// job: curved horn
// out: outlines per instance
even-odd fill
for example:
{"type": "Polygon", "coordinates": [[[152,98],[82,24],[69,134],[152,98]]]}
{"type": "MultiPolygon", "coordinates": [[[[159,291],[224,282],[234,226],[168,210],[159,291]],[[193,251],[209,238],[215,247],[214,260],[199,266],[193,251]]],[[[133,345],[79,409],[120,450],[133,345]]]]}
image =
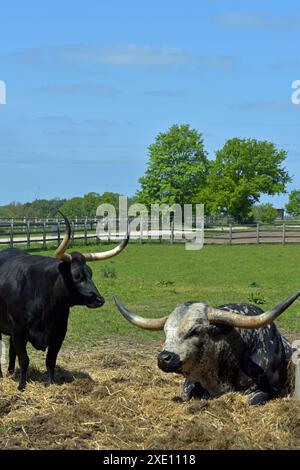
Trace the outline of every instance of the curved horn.
{"type": "Polygon", "coordinates": [[[259,315],[255,316],[245,316],[229,310],[229,311],[208,307],[207,313],[207,317],[210,323],[219,323],[229,325],[236,327],[248,329],[255,329],[263,327],[271,323],[291,305],[300,295],[300,290],[273,308],[259,315]]]}
{"type": "Polygon", "coordinates": [[[116,296],[113,296],[116,305],[121,314],[131,323],[140,328],[150,330],[163,330],[165,324],[168,316],[163,317],[159,318],[144,318],[136,315],[123,306],[122,304],[116,296]]]}
{"type": "Polygon", "coordinates": [[[66,231],[63,239],[61,243],[55,252],[55,256],[56,258],[67,262],[70,263],[72,262],[72,256],[69,254],[64,252],[67,250],[71,237],[72,232],[71,227],[71,225],[68,219],[62,212],[58,211],[58,212],[63,218],[65,222],[66,227],[66,231]]]}
{"type": "Polygon", "coordinates": [[[105,260],[117,255],[126,247],[128,243],[130,238],[130,234],[128,229],[126,236],[118,246],[113,249],[109,250],[105,252],[93,253],[84,253],[83,256],[85,257],[86,261],[94,261],[105,260]]]}

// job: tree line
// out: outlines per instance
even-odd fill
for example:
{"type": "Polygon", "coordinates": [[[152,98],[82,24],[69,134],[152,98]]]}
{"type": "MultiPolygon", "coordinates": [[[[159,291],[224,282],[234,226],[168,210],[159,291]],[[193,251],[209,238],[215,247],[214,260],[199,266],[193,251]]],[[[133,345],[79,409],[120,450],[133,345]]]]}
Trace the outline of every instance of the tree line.
{"type": "Polygon", "coordinates": [[[91,192],[81,197],[80,196],[67,199],[63,199],[55,198],[47,200],[48,199],[36,199],[35,201],[22,204],[23,203],[13,202],[7,205],[0,206],[0,218],[56,218],[58,210],[66,214],[71,218],[79,217],[80,218],[88,217],[92,218],[95,217],[97,209],[100,204],[109,203],[118,209],[119,197],[119,193],[107,192],[100,194],[95,192],[91,192]]]}
{"type": "MultiPolygon", "coordinates": [[[[158,134],[153,144],[148,147],[148,161],[145,173],[139,180],[140,188],[130,201],[142,203],[149,207],[153,204],[205,204],[205,215],[229,216],[239,222],[257,220],[268,223],[276,219],[277,211],[271,204],[258,204],[262,194],[272,195],[286,193],[286,185],[293,180],[283,164],[287,156],[287,151],[277,148],[273,142],[251,138],[233,138],[228,140],[221,149],[215,151],[214,159],[210,160],[204,144],[203,134],[186,124],[171,126],[167,131],[158,134]]],[[[55,217],[59,209],[70,217],[94,217],[98,206],[103,203],[109,203],[118,208],[119,193],[107,192],[100,194],[92,192],[85,195],[67,199],[54,198],[49,200],[39,199],[29,203],[22,204],[16,202],[0,207],[0,218],[43,217],[55,217]]],[[[294,190],[290,194],[286,209],[289,214],[295,217],[300,216],[300,190],[294,190]]]]}

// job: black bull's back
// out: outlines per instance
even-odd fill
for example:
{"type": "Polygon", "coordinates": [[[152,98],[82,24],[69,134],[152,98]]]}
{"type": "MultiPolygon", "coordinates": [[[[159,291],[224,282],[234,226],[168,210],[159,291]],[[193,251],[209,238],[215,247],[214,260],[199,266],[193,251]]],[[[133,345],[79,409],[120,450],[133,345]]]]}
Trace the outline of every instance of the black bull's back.
{"type": "Polygon", "coordinates": [[[32,256],[15,249],[8,249],[0,253],[0,332],[7,334],[7,329],[12,334],[12,328],[22,329],[27,336],[30,330],[34,330],[36,324],[37,331],[41,331],[41,321],[47,326],[47,321],[51,319],[46,317],[49,312],[54,313],[53,308],[57,302],[62,300],[65,293],[66,293],[61,273],[59,269],[59,261],[49,257],[39,256],[32,256]]]}
{"type": "MultiPolygon", "coordinates": [[[[21,370],[27,370],[29,359],[26,352],[26,343],[30,342],[36,349],[44,350],[48,347],[46,363],[49,375],[49,380],[52,384],[57,354],[65,337],[70,307],[77,303],[72,299],[73,291],[69,265],[59,260],[45,256],[30,255],[15,249],[9,249],[0,252],[0,333],[11,336],[10,347],[10,358],[9,371],[13,372],[16,355],[18,356],[21,370]]],[[[19,388],[25,388],[26,375],[21,378],[19,388]]]]}

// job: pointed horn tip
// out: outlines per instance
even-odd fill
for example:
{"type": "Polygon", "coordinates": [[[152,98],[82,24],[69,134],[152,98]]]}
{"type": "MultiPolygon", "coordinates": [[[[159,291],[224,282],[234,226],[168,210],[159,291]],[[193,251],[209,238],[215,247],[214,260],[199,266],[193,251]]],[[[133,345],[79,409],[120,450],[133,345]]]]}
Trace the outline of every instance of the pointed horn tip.
{"type": "Polygon", "coordinates": [[[146,318],[136,315],[125,307],[121,302],[115,294],[113,296],[116,306],[120,312],[126,319],[128,321],[134,325],[140,328],[148,330],[163,330],[166,321],[168,317],[154,318],[146,318]]]}
{"type": "Polygon", "coordinates": [[[66,232],[62,241],[59,247],[56,249],[55,254],[56,258],[70,263],[72,260],[72,256],[69,254],[65,253],[70,242],[70,241],[72,234],[72,230],[70,222],[68,218],[59,210],[57,211],[63,218],[65,223],[66,231],[66,232]]]}
{"type": "Polygon", "coordinates": [[[123,306],[120,300],[117,296],[113,294],[113,299],[116,306],[120,311],[121,306],[122,308],[123,306]]]}
{"type": "Polygon", "coordinates": [[[123,240],[124,241],[122,242],[127,244],[129,242],[130,238],[130,233],[128,230],[123,240]]]}
{"type": "Polygon", "coordinates": [[[227,324],[241,328],[250,329],[254,329],[261,328],[271,323],[289,307],[300,295],[300,291],[297,291],[296,293],[290,296],[290,297],[273,308],[266,311],[258,315],[252,316],[245,316],[240,314],[240,312],[210,307],[208,311],[208,318],[210,322],[215,323],[220,323],[227,324]]]}
{"type": "Polygon", "coordinates": [[[62,212],[59,210],[56,212],[61,215],[65,221],[68,221],[68,219],[66,215],[62,212]]]}

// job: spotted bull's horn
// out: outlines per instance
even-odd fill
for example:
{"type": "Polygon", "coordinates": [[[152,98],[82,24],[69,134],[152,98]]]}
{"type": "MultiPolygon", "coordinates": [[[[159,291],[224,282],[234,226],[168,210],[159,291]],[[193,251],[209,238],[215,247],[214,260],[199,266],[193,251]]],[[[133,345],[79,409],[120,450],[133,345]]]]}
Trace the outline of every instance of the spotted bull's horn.
{"type": "MultiPolygon", "coordinates": [[[[223,324],[246,329],[257,329],[265,326],[271,323],[293,303],[300,295],[300,290],[287,299],[273,308],[261,314],[253,316],[246,316],[235,312],[231,310],[224,310],[211,307],[207,307],[207,318],[210,323],[215,324],[223,324]]],[[[114,296],[114,300],[117,307],[121,314],[131,323],[141,328],[151,330],[162,330],[168,318],[168,316],[153,319],[140,317],[136,315],[122,305],[116,296],[114,296]]]]}
{"type": "Polygon", "coordinates": [[[168,316],[157,318],[144,318],[136,315],[122,305],[122,304],[116,296],[113,296],[116,305],[121,314],[130,322],[136,326],[143,329],[152,330],[163,330],[165,324],[168,316]]]}
{"type": "Polygon", "coordinates": [[[291,305],[300,295],[300,291],[298,291],[276,306],[269,310],[261,314],[253,316],[247,316],[239,314],[233,311],[227,310],[229,311],[208,307],[207,313],[207,317],[210,323],[214,323],[230,325],[236,327],[248,329],[255,329],[263,327],[271,323],[291,305]]]}

